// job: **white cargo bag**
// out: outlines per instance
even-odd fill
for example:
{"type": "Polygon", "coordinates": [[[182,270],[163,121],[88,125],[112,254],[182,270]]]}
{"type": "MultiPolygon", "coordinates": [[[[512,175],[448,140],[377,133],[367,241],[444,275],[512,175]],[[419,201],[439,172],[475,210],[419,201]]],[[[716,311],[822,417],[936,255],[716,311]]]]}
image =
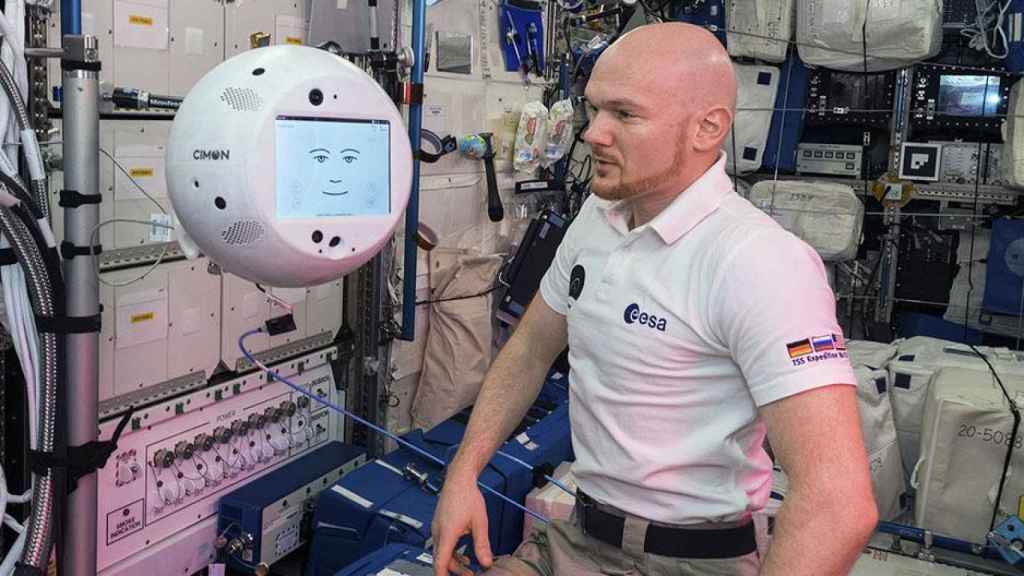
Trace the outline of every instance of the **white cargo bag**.
{"type": "Polygon", "coordinates": [[[874,369],[863,366],[855,366],[854,371],[857,381],[857,400],[864,441],[868,456],[873,489],[881,520],[890,520],[896,518],[901,512],[900,500],[906,489],[905,482],[889,396],[887,390],[888,375],[885,369],[874,369]]]}
{"type": "Polygon", "coordinates": [[[765,180],[755,183],[751,190],[749,200],[785,228],[812,246],[825,261],[841,261],[855,258],[860,243],[864,206],[849,185],[839,183],[789,180],[765,180]]]}
{"type": "MultiPolygon", "coordinates": [[[[896,357],[889,362],[890,393],[896,430],[907,479],[919,457],[921,425],[929,383],[934,373],[943,367],[962,367],[986,371],[987,365],[968,345],[924,336],[917,336],[900,341],[896,357]]],[[[1006,369],[1011,365],[1012,352],[1004,349],[996,349],[978,346],[978,350],[987,355],[1006,369]]]]}
{"type": "Polygon", "coordinates": [[[942,39],[942,0],[800,0],[797,4],[797,26],[796,39],[800,58],[807,64],[840,70],[864,72],[864,51],[867,52],[867,72],[891,70],[934,56],[940,51],[942,39]],[[868,31],[866,41],[863,32],[864,28],[868,31]]]}
{"type": "Polygon", "coordinates": [[[735,67],[737,83],[737,110],[734,124],[722,146],[728,157],[726,164],[726,171],[731,174],[744,174],[760,169],[771,123],[772,112],[775,104],[779,79],[779,68],[771,66],[743,65],[738,63],[735,67]]]}
{"type": "Polygon", "coordinates": [[[1004,143],[1001,154],[1000,165],[1003,177],[1009,187],[1024,188],[1024,125],[1018,116],[1024,113],[1024,89],[1019,81],[1013,85],[1010,93],[1006,121],[1002,126],[1004,143]]]}
{"type": "Polygon", "coordinates": [[[728,52],[733,57],[749,57],[781,64],[786,58],[788,43],[793,33],[793,0],[727,0],[725,6],[728,52]]]}
{"type": "MultiPolygon", "coordinates": [[[[1004,394],[990,371],[958,368],[944,368],[935,375],[928,392],[922,433],[921,456],[911,483],[918,489],[915,501],[915,524],[944,535],[976,543],[985,543],[1011,437],[1013,418],[1004,394]]],[[[1024,435],[1018,433],[995,524],[1018,511],[1018,503],[1024,492],[1024,435]]],[[[1024,377],[996,369],[1010,396],[1019,405],[1024,399],[1024,377]]]]}
{"type": "Polygon", "coordinates": [[[892,358],[896,355],[898,348],[898,342],[887,343],[863,340],[847,340],[847,351],[851,365],[855,367],[860,366],[865,366],[872,369],[885,369],[892,358]]]}

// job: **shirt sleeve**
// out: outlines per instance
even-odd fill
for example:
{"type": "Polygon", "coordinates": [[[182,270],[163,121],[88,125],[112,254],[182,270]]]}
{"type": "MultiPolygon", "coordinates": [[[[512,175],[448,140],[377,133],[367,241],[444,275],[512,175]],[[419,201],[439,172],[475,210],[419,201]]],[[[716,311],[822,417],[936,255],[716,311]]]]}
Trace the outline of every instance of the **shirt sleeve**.
{"type": "Polygon", "coordinates": [[[572,222],[556,252],[555,257],[541,281],[539,291],[545,302],[552,310],[564,316],[568,314],[571,272],[577,258],[577,243],[575,239],[581,229],[585,227],[585,223],[593,204],[588,200],[581,209],[576,219],[572,222]]]}
{"type": "Polygon", "coordinates": [[[747,239],[727,256],[717,276],[711,296],[712,321],[719,338],[726,345],[745,378],[755,403],[760,406],[815,388],[837,384],[857,385],[847,354],[845,341],[835,315],[835,300],[820,257],[809,245],[782,229],[767,229],[747,239]]]}

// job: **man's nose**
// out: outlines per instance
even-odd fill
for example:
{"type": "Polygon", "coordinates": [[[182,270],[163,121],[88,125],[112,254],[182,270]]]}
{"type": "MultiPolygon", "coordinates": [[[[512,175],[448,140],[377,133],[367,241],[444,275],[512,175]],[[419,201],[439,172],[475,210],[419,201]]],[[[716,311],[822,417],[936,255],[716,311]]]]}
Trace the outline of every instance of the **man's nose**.
{"type": "Polygon", "coordinates": [[[608,128],[605,116],[602,112],[597,112],[592,118],[588,126],[583,135],[583,140],[587,143],[593,145],[606,146],[610,146],[612,142],[611,133],[608,128]]]}

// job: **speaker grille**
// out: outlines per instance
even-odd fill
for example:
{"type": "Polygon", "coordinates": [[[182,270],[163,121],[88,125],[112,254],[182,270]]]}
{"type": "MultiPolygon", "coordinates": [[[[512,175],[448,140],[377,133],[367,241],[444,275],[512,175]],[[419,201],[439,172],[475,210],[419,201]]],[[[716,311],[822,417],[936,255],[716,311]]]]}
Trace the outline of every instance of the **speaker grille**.
{"type": "Polygon", "coordinates": [[[262,107],[263,103],[262,98],[254,89],[248,88],[227,87],[221,95],[221,100],[233,109],[237,111],[257,111],[262,107]]]}
{"type": "Polygon", "coordinates": [[[239,220],[221,232],[222,238],[226,244],[234,246],[243,246],[251,244],[261,239],[264,234],[264,229],[260,222],[252,220],[239,220]]]}

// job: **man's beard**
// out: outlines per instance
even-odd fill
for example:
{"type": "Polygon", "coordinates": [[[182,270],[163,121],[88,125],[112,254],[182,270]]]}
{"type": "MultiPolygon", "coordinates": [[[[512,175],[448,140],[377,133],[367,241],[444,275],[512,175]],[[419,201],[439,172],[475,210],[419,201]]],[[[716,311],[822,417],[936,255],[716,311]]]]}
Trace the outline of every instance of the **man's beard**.
{"type": "MultiPolygon", "coordinates": [[[[607,186],[600,185],[595,177],[591,184],[591,192],[602,199],[612,201],[625,200],[639,197],[677,178],[679,171],[685,160],[685,149],[682,143],[677,143],[673,162],[660,172],[645,177],[639,180],[621,182],[607,186]]],[[[621,165],[617,165],[621,177],[623,170],[621,165]]]]}

